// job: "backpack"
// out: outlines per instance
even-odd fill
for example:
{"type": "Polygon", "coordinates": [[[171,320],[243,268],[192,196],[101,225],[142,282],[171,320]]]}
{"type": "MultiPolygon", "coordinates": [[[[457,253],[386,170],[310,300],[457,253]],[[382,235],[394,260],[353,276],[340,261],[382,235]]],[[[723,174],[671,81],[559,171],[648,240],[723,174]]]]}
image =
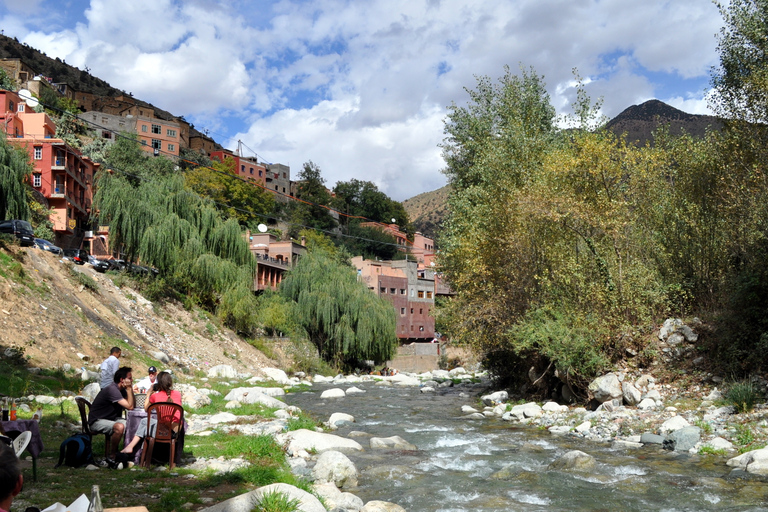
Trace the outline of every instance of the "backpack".
{"type": "Polygon", "coordinates": [[[67,466],[76,468],[85,466],[89,464],[94,464],[94,460],[92,452],[91,437],[83,433],[77,433],[63,440],[60,447],[60,457],[58,462],[55,466],[56,468],[64,464],[67,466]]]}

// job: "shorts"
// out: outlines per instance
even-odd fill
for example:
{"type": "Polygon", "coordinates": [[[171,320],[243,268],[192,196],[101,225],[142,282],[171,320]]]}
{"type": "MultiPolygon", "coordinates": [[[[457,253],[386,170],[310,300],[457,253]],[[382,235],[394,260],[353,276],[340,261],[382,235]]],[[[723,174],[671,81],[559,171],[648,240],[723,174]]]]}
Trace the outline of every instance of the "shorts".
{"type": "Polygon", "coordinates": [[[113,431],[113,427],[115,423],[121,423],[125,426],[127,420],[120,418],[115,421],[107,420],[103,419],[97,420],[94,423],[90,424],[90,430],[94,433],[104,434],[111,435],[113,431]]]}

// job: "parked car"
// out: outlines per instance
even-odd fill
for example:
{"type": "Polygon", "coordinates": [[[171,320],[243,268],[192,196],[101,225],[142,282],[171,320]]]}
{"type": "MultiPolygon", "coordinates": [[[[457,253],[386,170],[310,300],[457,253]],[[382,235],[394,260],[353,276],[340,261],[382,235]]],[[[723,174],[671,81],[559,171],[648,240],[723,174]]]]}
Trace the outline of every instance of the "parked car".
{"type": "Polygon", "coordinates": [[[34,240],[34,246],[39,249],[53,253],[58,255],[62,254],[63,250],[49,241],[44,239],[36,238],[34,240]]]}
{"type": "Polygon", "coordinates": [[[100,260],[95,257],[89,254],[86,261],[98,272],[103,273],[110,269],[110,265],[106,261],[100,260]]]}
{"type": "Polygon", "coordinates": [[[34,246],[34,232],[32,226],[28,221],[14,219],[12,220],[6,220],[0,221],[0,233],[13,234],[19,241],[21,246],[34,246]]]}
{"type": "Polygon", "coordinates": [[[64,249],[63,252],[64,258],[69,259],[80,265],[84,265],[88,260],[89,254],[87,250],[81,249],[64,249]]]}
{"type": "Polygon", "coordinates": [[[125,269],[126,265],[125,261],[121,259],[107,259],[109,260],[104,260],[109,264],[110,268],[110,270],[119,271],[117,272],[122,271],[125,269]]]}

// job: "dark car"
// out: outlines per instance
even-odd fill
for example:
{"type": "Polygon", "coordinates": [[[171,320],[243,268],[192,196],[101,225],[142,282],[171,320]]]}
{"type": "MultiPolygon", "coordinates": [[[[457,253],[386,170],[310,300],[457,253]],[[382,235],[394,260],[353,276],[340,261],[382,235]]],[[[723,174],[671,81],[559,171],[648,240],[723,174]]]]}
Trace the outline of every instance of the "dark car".
{"type": "Polygon", "coordinates": [[[98,259],[91,255],[88,255],[87,262],[98,272],[103,273],[110,269],[110,266],[108,262],[98,259]]]}
{"type": "Polygon", "coordinates": [[[61,248],[57,246],[50,242],[50,241],[38,238],[34,238],[34,246],[39,249],[53,253],[59,255],[63,252],[61,248]]]}
{"type": "Polygon", "coordinates": [[[76,264],[83,265],[88,261],[89,254],[87,250],[81,249],[64,249],[63,254],[65,258],[74,261],[76,264]]]}
{"type": "Polygon", "coordinates": [[[0,221],[0,233],[14,234],[18,238],[21,246],[34,246],[34,232],[31,225],[28,221],[13,219],[15,220],[8,220],[0,221]]]}
{"type": "Polygon", "coordinates": [[[124,260],[120,259],[109,259],[107,260],[103,260],[105,261],[109,264],[110,270],[119,271],[117,272],[122,271],[126,268],[126,264],[124,260]]]}

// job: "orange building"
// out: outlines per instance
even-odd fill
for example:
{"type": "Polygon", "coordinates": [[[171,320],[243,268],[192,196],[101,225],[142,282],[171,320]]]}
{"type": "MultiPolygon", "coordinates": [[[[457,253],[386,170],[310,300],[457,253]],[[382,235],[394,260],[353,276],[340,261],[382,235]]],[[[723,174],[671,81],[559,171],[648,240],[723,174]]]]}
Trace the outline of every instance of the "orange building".
{"type": "Polygon", "coordinates": [[[257,275],[254,282],[253,291],[262,291],[266,289],[276,289],[282,281],[283,274],[294,266],[300,257],[307,253],[303,244],[296,243],[292,240],[278,242],[276,236],[270,233],[252,233],[245,231],[251,252],[257,260],[257,275]]]}
{"type": "Polygon", "coordinates": [[[31,179],[31,185],[48,203],[48,207],[53,211],[50,218],[56,235],[56,243],[66,248],[80,246],[87,234],[91,237],[90,220],[94,176],[100,165],[92,161],[60,139],[55,138],[56,126],[46,113],[34,113],[15,92],[0,90],[0,106],[3,112],[0,120],[10,142],[26,148],[30,156],[34,169],[31,179]]]}

